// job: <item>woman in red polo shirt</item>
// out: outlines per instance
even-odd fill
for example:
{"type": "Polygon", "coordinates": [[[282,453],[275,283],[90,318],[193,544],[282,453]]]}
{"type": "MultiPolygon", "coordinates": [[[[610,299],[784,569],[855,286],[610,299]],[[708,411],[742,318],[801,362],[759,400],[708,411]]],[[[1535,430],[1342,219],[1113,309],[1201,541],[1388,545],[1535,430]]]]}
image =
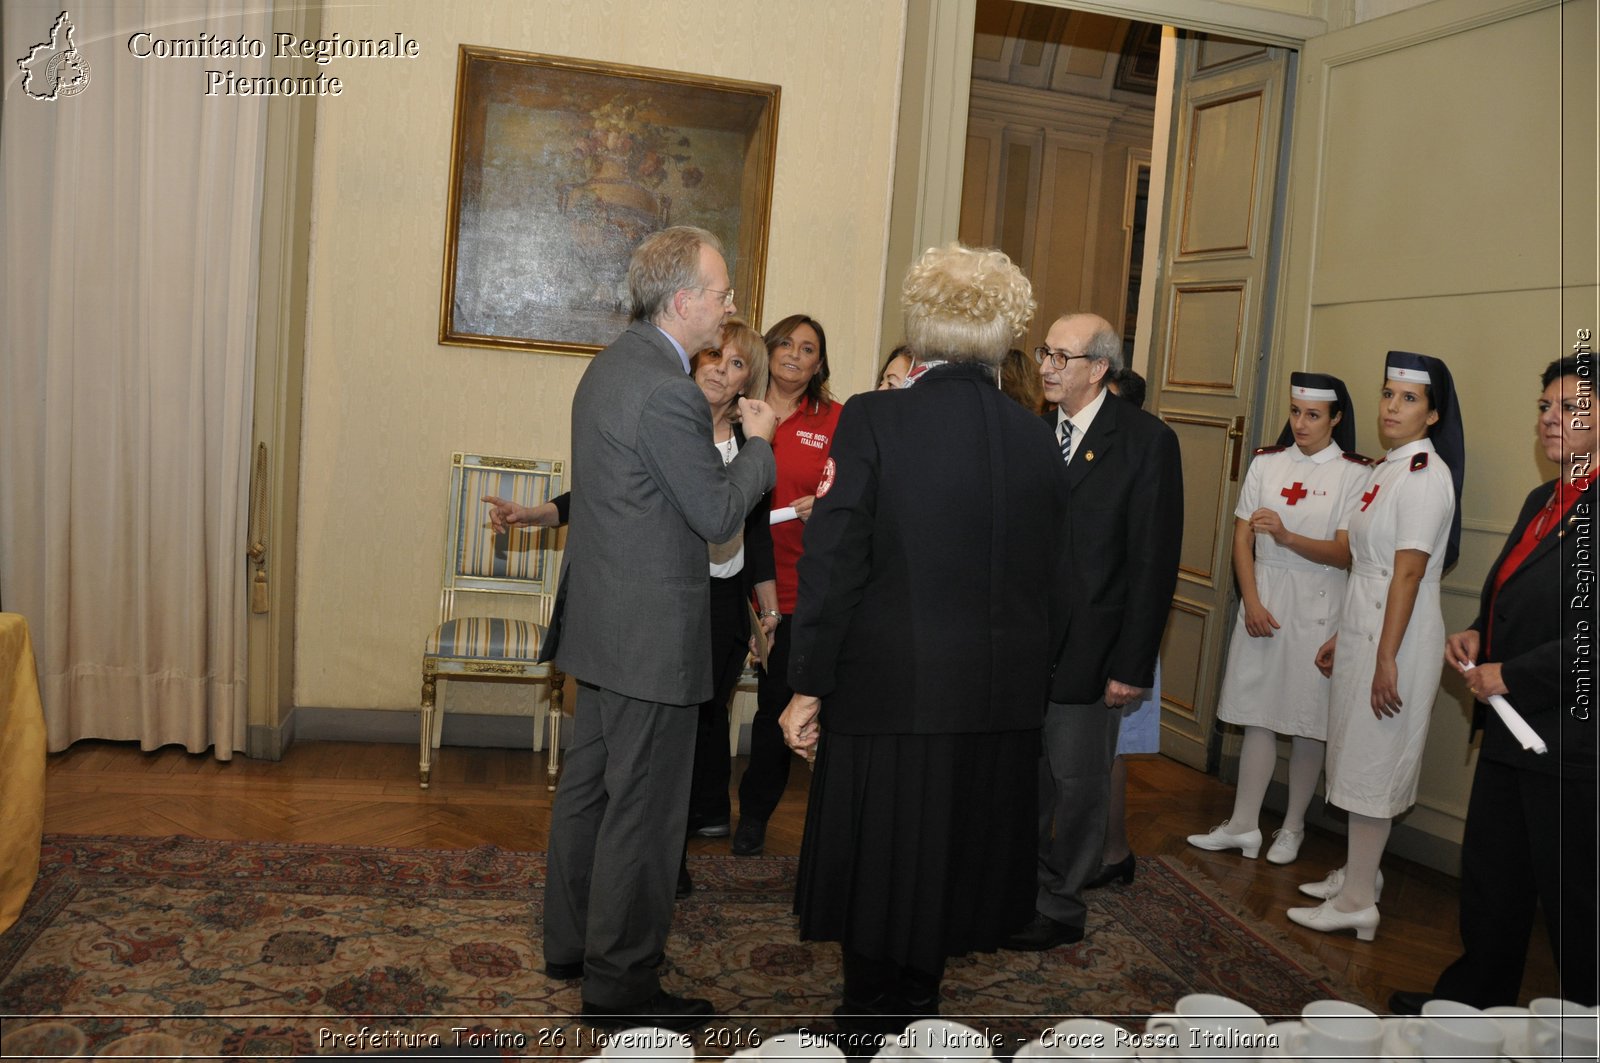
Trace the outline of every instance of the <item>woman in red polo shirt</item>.
{"type": "Polygon", "coordinates": [[[826,388],[829,375],[825,332],[820,322],[805,314],[794,314],[776,323],[765,333],[769,364],[769,383],[765,399],[781,419],[773,444],[778,476],[774,487],[771,531],[780,616],[763,615],[764,627],[777,620],[766,669],[759,676],[758,709],[752,723],[749,762],[739,788],[740,819],[731,844],[734,855],[755,856],[763,851],[767,822],[787,786],[791,757],[778,725],[778,718],[792,696],[787,679],[789,651],[787,620],[794,611],[797,591],[796,563],[802,552],[803,530],[824,472],[841,408],[826,388]]]}

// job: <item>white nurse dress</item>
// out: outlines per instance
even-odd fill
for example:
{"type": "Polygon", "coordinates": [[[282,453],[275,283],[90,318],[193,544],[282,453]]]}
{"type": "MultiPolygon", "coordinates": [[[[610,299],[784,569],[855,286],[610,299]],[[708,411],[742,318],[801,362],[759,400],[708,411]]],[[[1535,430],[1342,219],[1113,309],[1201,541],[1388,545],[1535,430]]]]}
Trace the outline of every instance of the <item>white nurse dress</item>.
{"type": "Polygon", "coordinates": [[[1414,804],[1429,722],[1439,683],[1446,634],[1440,604],[1440,580],[1456,502],[1450,471],[1426,438],[1392,449],[1375,468],[1348,525],[1352,562],[1341,619],[1332,680],[1326,769],[1328,802],[1348,811],[1377,818],[1392,818],[1414,804]],[[1397,658],[1401,712],[1380,719],[1371,708],[1371,687],[1397,549],[1423,549],[1429,556],[1397,658]]]}
{"type": "MultiPolygon", "coordinates": [[[[1315,654],[1336,630],[1347,577],[1344,569],[1310,561],[1261,532],[1255,535],[1255,580],[1259,600],[1281,626],[1270,637],[1254,638],[1246,630],[1244,609],[1240,608],[1231,639],[1217,713],[1223,721],[1237,725],[1266,727],[1278,733],[1322,740],[1326,737],[1330,684],[1314,666],[1315,654]]],[[[1309,457],[1296,446],[1261,448],[1249,465],[1234,516],[1245,521],[1263,506],[1277,512],[1287,530],[1311,539],[1330,540],[1347,524],[1374,466],[1367,458],[1346,454],[1333,442],[1309,457]]]]}

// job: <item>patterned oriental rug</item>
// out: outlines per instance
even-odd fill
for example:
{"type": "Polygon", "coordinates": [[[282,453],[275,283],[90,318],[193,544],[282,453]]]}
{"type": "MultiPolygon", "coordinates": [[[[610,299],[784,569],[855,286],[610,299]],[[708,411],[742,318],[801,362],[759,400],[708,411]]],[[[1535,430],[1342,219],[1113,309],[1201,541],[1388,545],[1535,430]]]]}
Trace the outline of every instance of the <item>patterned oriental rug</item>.
{"type": "MultiPolygon", "coordinates": [[[[408,1053],[549,1057],[594,1055],[605,1035],[571,1017],[580,1007],[579,983],[547,980],[539,951],[545,855],[488,848],[453,851],[61,835],[45,837],[40,879],[17,925],[0,937],[0,1018],[7,1051],[43,1042],[92,1055],[121,1040],[147,1056],[183,1054],[257,1058],[408,1053]]],[[[1367,1003],[1333,982],[1325,969],[1271,929],[1260,926],[1167,859],[1142,860],[1134,885],[1095,891],[1086,942],[1037,954],[1002,952],[952,960],[945,979],[943,1014],[988,1032],[1003,1056],[1062,1016],[1096,1015],[1142,1030],[1144,1018],[1191,992],[1217,993],[1243,1001],[1269,1017],[1293,1017],[1310,1000],[1335,996],[1367,1003]]],[[[677,905],[663,979],[670,990],[709,997],[726,1018],[701,1037],[699,1056],[727,1056],[783,1029],[831,1030],[841,979],[838,946],[797,941],[790,907],[795,858],[690,857],[695,892],[677,905]]]]}

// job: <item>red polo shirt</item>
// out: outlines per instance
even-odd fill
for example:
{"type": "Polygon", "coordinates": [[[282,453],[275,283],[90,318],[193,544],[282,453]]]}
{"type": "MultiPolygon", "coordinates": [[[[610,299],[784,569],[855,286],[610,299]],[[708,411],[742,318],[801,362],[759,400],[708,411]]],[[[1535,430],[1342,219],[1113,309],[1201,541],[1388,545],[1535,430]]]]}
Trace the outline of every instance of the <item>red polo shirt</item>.
{"type": "MultiPolygon", "coordinates": [[[[842,404],[836,401],[819,406],[805,402],[778,426],[772,443],[776,465],[776,484],[772,497],[774,510],[787,507],[797,498],[815,494],[828,456],[842,404]]],[[[771,527],[779,608],[786,616],[794,611],[797,595],[796,563],[802,553],[804,521],[794,519],[771,527]]]]}

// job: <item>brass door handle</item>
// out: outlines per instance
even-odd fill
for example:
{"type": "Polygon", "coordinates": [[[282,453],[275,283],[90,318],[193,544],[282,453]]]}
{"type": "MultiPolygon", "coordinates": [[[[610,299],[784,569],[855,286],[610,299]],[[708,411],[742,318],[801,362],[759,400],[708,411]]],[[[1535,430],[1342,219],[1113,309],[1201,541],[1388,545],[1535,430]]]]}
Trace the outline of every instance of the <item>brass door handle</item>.
{"type": "Polygon", "coordinates": [[[1232,449],[1230,481],[1237,482],[1240,471],[1244,434],[1245,419],[1243,415],[1238,415],[1226,434],[1232,442],[1232,449]]]}

